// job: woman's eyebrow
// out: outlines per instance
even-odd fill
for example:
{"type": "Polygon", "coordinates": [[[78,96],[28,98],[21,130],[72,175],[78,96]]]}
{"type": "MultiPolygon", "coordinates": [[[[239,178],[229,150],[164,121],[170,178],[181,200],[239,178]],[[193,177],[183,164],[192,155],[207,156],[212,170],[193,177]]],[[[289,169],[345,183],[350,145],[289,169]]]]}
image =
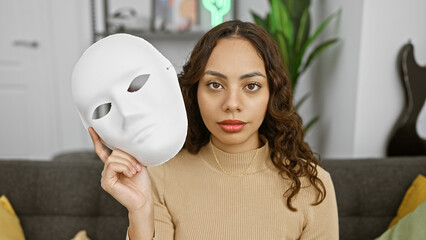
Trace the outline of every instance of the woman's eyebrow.
{"type": "MultiPolygon", "coordinates": [[[[242,80],[244,79],[253,77],[258,76],[265,78],[266,78],[263,74],[258,71],[253,71],[255,72],[251,72],[243,75],[238,79],[242,80]]],[[[227,79],[227,76],[219,72],[211,70],[207,70],[204,74],[207,74],[219,77],[225,79],[227,79]]]]}
{"type": "Polygon", "coordinates": [[[245,74],[240,77],[240,80],[247,78],[249,78],[253,77],[258,76],[265,78],[266,78],[263,74],[258,71],[256,71],[249,73],[245,74]]]}
{"type": "Polygon", "coordinates": [[[223,74],[219,72],[211,70],[207,70],[204,74],[206,75],[207,74],[219,77],[224,79],[228,79],[226,78],[228,77],[223,74]]]}

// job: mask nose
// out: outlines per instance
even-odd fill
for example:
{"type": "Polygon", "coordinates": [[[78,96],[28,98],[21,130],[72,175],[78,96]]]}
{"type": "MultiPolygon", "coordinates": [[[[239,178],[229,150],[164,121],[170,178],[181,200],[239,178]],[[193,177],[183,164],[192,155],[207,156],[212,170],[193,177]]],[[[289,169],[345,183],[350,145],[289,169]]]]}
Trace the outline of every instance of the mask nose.
{"type": "Polygon", "coordinates": [[[114,96],[114,99],[112,105],[116,107],[116,110],[122,119],[122,125],[123,129],[126,128],[128,128],[129,124],[133,122],[134,117],[132,117],[134,110],[132,104],[123,97],[121,96],[114,96]]]}
{"type": "Polygon", "coordinates": [[[112,104],[116,106],[116,110],[118,114],[122,120],[122,129],[130,129],[139,128],[141,123],[141,118],[146,120],[147,114],[149,111],[146,106],[141,103],[140,101],[133,98],[130,98],[125,94],[123,95],[114,96],[114,101],[112,104]]]}

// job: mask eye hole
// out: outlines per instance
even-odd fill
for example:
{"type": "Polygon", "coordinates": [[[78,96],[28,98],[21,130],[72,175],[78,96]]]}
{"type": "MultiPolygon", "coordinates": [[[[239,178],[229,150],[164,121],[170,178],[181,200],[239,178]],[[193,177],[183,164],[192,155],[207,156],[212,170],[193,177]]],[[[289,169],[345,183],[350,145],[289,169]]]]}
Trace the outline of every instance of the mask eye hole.
{"type": "Polygon", "coordinates": [[[92,119],[95,120],[99,119],[105,116],[110,112],[111,108],[111,103],[106,103],[97,107],[94,112],[92,116],[92,119]]]}
{"type": "Polygon", "coordinates": [[[127,91],[130,92],[135,92],[141,89],[145,84],[149,78],[150,76],[150,74],[142,74],[144,75],[140,75],[135,78],[130,85],[127,91]]]}

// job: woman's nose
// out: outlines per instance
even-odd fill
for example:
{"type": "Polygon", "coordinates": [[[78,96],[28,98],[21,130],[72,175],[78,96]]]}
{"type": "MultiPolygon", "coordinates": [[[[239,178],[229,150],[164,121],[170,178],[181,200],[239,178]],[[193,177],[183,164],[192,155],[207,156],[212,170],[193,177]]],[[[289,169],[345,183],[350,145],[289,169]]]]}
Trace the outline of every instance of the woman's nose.
{"type": "Polygon", "coordinates": [[[223,111],[228,112],[232,112],[241,111],[242,109],[242,105],[240,93],[238,91],[230,89],[226,93],[223,105],[222,107],[223,111]]]}

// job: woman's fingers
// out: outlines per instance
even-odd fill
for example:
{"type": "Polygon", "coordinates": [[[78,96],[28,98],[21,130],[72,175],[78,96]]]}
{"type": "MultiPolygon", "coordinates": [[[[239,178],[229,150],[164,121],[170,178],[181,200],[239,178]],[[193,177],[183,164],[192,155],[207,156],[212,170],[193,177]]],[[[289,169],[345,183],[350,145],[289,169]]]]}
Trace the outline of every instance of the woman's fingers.
{"type": "Polygon", "coordinates": [[[112,153],[111,156],[117,156],[126,160],[130,162],[129,163],[134,167],[137,168],[138,172],[141,168],[141,166],[138,161],[134,157],[127,153],[119,149],[115,149],[112,153]]]}
{"type": "Polygon", "coordinates": [[[95,150],[95,151],[101,160],[106,164],[106,163],[111,161],[124,164],[128,166],[131,171],[133,171],[138,172],[142,170],[142,167],[134,157],[119,149],[114,150],[111,155],[109,153],[105,147],[103,145],[101,140],[99,136],[93,128],[94,127],[89,127],[88,131],[91,137],[95,150]]]}
{"type": "Polygon", "coordinates": [[[136,173],[131,169],[130,169],[128,165],[117,162],[114,162],[110,161],[112,162],[107,162],[104,169],[102,173],[101,185],[104,190],[108,191],[109,188],[114,186],[117,182],[119,179],[118,174],[121,173],[130,178],[136,173]]]}
{"type": "Polygon", "coordinates": [[[103,162],[105,163],[109,156],[110,155],[106,148],[103,145],[101,139],[94,129],[92,128],[94,127],[89,127],[88,130],[92,140],[95,150],[96,153],[103,162]]]}
{"type": "MultiPolygon", "coordinates": [[[[131,160],[126,157],[122,157],[117,155],[114,150],[113,152],[105,163],[105,165],[112,162],[119,163],[127,166],[132,173],[134,174],[141,171],[142,169],[140,165],[136,163],[136,164],[131,160]]],[[[127,174],[126,176],[128,176],[127,174]]]]}

